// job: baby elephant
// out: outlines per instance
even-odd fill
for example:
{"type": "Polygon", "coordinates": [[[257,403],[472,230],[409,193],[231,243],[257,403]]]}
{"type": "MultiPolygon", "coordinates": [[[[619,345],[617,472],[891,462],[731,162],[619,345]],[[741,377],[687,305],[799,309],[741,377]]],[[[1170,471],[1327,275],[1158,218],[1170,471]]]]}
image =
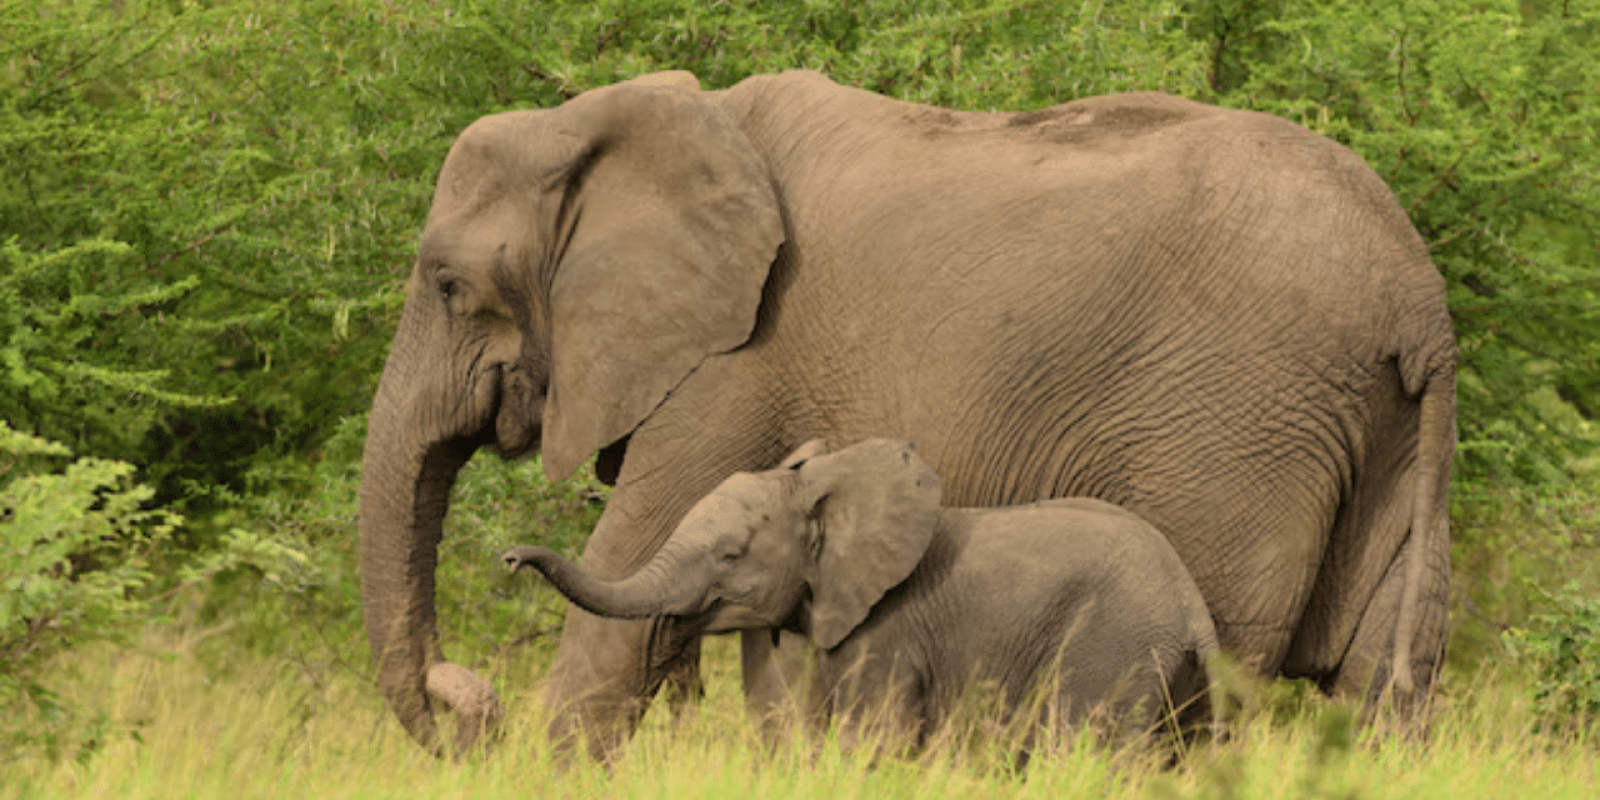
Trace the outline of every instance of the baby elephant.
{"type": "Polygon", "coordinates": [[[1184,724],[1209,718],[1205,659],[1216,647],[1216,633],[1200,592],[1163,535],[1132,512],[1093,499],[1062,499],[1005,508],[941,509],[939,478],[905,440],[873,439],[829,453],[821,442],[808,442],[772,471],[734,474],[690,510],[651,562],[623,581],[601,582],[544,547],[519,546],[502,556],[510,568],[536,567],[571,601],[594,614],[620,619],[671,615],[688,635],[754,628],[788,629],[808,634],[818,651],[807,692],[823,717],[833,715],[855,734],[867,718],[923,739],[948,717],[967,690],[987,683],[1009,716],[1029,697],[1029,720],[1047,712],[1070,726],[1098,708],[1119,725],[1150,726],[1176,707],[1184,724]]]}

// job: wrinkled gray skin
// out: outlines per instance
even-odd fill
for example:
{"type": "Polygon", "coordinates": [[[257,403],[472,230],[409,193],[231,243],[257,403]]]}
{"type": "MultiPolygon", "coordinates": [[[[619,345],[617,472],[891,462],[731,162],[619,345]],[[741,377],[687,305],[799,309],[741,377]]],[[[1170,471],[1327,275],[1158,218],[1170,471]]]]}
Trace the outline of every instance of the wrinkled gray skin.
{"type": "Polygon", "coordinates": [[[599,581],[545,547],[517,546],[502,556],[509,567],[539,569],[573,604],[605,617],[640,619],[667,615],[686,634],[786,627],[809,635],[820,651],[808,686],[795,688],[819,704],[820,722],[840,715],[849,735],[866,717],[920,740],[938,728],[964,693],[982,683],[993,685],[1008,714],[1035,687],[1041,692],[1026,708],[1070,726],[1102,706],[1110,728],[1150,730],[1172,706],[1191,722],[1209,710],[1204,662],[1217,647],[1215,630],[1198,588],[1163,535],[1137,516],[1100,500],[1071,498],[1003,508],[940,509],[939,478],[907,441],[876,439],[825,454],[820,442],[807,443],[778,470],[735,474],[694,506],[652,560],[630,577],[614,582],[599,581]]]}
{"type": "MultiPolygon", "coordinates": [[[[552,109],[493,115],[463,131],[443,164],[396,334],[371,411],[360,494],[359,557],[365,621],[382,689],[401,722],[427,748],[440,745],[434,715],[443,703],[477,728],[492,725],[499,708],[485,682],[448,663],[438,644],[433,585],[440,532],[456,471],[479,446],[514,458],[540,449],[547,475],[564,478],[598,450],[597,471],[616,489],[581,558],[586,571],[606,581],[626,576],[648,562],[693,503],[735,472],[762,469],[810,438],[909,437],[942,478],[947,504],[964,507],[1014,505],[1059,496],[1093,496],[1132,510],[1167,535],[1211,609],[1222,647],[1268,673],[1312,678],[1330,692],[1372,702],[1392,682],[1402,700],[1424,697],[1441,662],[1449,579],[1445,494],[1454,434],[1454,344],[1441,278],[1391,192],[1347,149],[1281,119],[1148,93],[1085,99],[1032,113],[967,113],[904,103],[796,71],[703,93],[685,72],[593,90],[552,109]]],[[[591,753],[603,753],[629,733],[667,675],[692,687],[699,646],[663,618],[620,622],[570,610],[545,694],[558,739],[583,730],[591,753]]],[[[747,656],[771,638],[747,634],[747,656]]],[[[763,682],[756,656],[746,686],[763,682]]]]}

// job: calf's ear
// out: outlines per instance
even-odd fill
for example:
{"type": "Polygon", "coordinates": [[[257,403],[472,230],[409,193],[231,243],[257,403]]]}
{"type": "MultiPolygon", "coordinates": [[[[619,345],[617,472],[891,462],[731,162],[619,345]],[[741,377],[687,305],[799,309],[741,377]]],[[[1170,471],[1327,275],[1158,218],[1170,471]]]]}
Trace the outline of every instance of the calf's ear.
{"type": "Polygon", "coordinates": [[[938,476],[906,440],[874,439],[809,459],[800,465],[799,501],[803,509],[820,523],[822,542],[809,619],[810,633],[820,647],[831,650],[860,625],[887,591],[905,580],[924,556],[939,524],[941,491],[938,476]]]}

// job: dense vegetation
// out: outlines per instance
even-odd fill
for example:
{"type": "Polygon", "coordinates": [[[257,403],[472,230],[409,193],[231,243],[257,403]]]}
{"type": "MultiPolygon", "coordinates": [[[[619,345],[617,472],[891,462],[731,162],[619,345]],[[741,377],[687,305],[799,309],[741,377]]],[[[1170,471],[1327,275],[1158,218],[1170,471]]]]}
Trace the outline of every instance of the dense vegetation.
{"type": "MultiPolygon", "coordinates": [[[[976,109],[1030,109],[1092,94],[1147,88],[1282,115],[1350,145],[1389,182],[1446,275],[1462,356],[1454,511],[1458,580],[1451,674],[1485,661],[1513,663],[1543,729],[1584,730],[1600,713],[1600,523],[1600,430],[1600,68],[1600,5],[1590,0],[1340,0],[1131,0],[1058,4],[1017,0],[722,2],[647,0],[557,3],[306,0],[269,4],[213,0],[0,0],[0,420],[0,763],[16,755],[87,758],[147,723],[68,693],[51,660],[89,639],[217,633],[182,649],[188,655],[237,650],[290,659],[318,687],[333,674],[368,675],[350,558],[364,417],[395,321],[435,172],[457,131],[493,110],[555,105],[583,90],[659,68],[688,68],[715,89],[754,73],[800,67],[904,99],[976,109]]],[[[551,486],[534,465],[477,460],[462,477],[443,555],[440,605],[456,649],[495,665],[535,663],[559,618],[549,597],[493,575],[492,553],[535,532],[571,550],[592,524],[605,492],[590,479],[551,486]]],[[[218,656],[207,664],[222,674],[240,662],[218,656]]]]}

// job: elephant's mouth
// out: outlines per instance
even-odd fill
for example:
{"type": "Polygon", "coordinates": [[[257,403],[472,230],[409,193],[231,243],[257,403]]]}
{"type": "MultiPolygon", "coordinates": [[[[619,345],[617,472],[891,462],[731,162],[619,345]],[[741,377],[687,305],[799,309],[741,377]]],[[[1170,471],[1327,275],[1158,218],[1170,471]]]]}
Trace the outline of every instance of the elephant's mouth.
{"type": "Polygon", "coordinates": [[[597,456],[595,466],[596,477],[605,485],[614,487],[621,472],[631,437],[631,433],[601,449],[597,456]]]}
{"type": "Polygon", "coordinates": [[[522,370],[501,368],[497,369],[495,392],[491,392],[491,405],[488,416],[493,422],[493,440],[495,449],[501,457],[509,460],[523,457],[539,449],[542,436],[542,422],[545,399],[545,387],[534,387],[522,370]]]}
{"type": "Polygon", "coordinates": [[[722,600],[718,600],[701,614],[710,620],[702,626],[717,632],[726,631],[755,629],[771,627],[772,623],[769,619],[754,607],[740,603],[722,600]]]}

